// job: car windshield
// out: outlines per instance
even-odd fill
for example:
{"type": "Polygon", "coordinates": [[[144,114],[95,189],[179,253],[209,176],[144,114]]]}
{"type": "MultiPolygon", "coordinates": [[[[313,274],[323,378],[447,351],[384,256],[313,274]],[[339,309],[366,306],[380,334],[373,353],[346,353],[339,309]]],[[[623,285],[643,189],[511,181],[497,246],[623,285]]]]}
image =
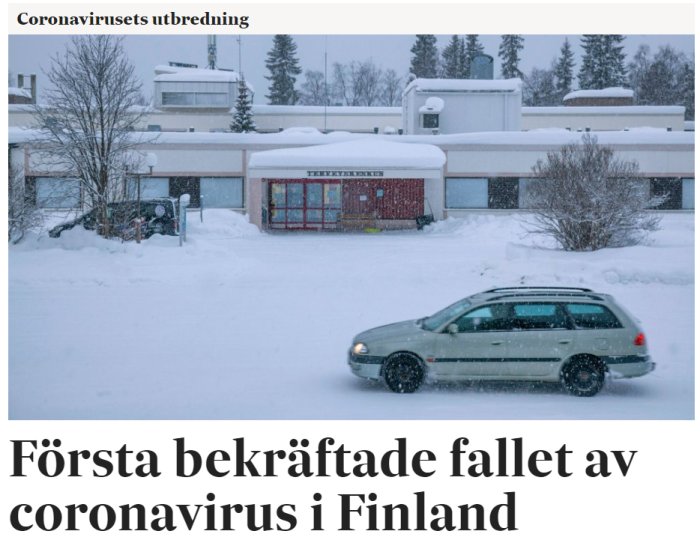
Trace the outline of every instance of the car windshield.
{"type": "Polygon", "coordinates": [[[470,307],[471,303],[468,299],[463,299],[441,310],[429,317],[422,320],[421,327],[426,330],[434,331],[449,321],[461,315],[470,307]]]}

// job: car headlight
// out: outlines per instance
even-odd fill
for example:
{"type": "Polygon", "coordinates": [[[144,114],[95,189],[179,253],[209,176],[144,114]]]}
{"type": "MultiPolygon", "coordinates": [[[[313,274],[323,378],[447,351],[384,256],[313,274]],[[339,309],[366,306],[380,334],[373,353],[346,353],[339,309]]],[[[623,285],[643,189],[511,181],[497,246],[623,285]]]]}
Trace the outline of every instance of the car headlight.
{"type": "Polygon", "coordinates": [[[370,351],[369,350],[365,344],[361,343],[356,343],[352,348],[352,352],[357,355],[362,355],[366,354],[370,351]]]}

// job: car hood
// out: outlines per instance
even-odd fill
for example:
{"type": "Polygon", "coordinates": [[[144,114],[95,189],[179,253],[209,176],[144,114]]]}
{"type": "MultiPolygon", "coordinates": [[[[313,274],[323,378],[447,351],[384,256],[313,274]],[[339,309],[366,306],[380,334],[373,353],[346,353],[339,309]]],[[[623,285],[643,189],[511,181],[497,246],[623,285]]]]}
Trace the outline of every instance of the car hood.
{"type": "Polygon", "coordinates": [[[370,329],[359,334],[355,337],[354,342],[372,342],[392,340],[398,338],[404,338],[411,335],[426,332],[417,324],[417,320],[404,321],[390,324],[370,329]]]}

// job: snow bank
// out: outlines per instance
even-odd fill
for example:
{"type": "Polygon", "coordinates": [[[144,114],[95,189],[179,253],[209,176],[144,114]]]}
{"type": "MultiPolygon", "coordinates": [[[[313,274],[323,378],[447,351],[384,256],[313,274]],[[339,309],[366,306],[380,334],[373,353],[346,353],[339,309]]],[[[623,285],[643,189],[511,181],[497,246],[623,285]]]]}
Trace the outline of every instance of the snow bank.
{"type": "Polygon", "coordinates": [[[196,210],[188,213],[188,242],[180,249],[177,237],[154,237],[140,245],[105,240],[78,228],[59,240],[34,237],[9,248],[9,417],[13,419],[445,419],[688,419],[694,416],[694,214],[664,214],[661,227],[644,245],[586,253],[566,253],[526,233],[522,220],[511,215],[475,215],[465,219],[449,219],[422,230],[373,234],[261,234],[235,211],[206,209],[202,224],[196,210]],[[575,399],[555,385],[509,384],[427,385],[411,396],[396,396],[382,386],[355,379],[346,366],[346,353],[353,335],[372,326],[424,316],[464,296],[495,286],[552,285],[587,287],[612,294],[642,322],[657,369],[641,379],[609,381],[595,399],[575,399]]]}

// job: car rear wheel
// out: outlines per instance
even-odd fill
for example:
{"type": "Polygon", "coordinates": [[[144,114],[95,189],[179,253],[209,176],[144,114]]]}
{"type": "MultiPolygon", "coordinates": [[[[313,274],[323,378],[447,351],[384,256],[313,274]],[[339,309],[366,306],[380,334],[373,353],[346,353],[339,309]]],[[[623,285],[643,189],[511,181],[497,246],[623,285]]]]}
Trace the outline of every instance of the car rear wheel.
{"type": "Polygon", "coordinates": [[[399,393],[410,393],[414,392],[421,386],[424,376],[424,370],[420,360],[408,354],[398,354],[390,357],[387,361],[384,367],[384,376],[387,386],[393,391],[399,393]]]}
{"type": "Polygon", "coordinates": [[[568,362],[563,369],[561,375],[561,380],[563,385],[568,391],[574,395],[584,397],[589,397],[598,393],[602,387],[604,382],[605,372],[604,367],[598,358],[587,356],[575,358],[568,362]]]}

